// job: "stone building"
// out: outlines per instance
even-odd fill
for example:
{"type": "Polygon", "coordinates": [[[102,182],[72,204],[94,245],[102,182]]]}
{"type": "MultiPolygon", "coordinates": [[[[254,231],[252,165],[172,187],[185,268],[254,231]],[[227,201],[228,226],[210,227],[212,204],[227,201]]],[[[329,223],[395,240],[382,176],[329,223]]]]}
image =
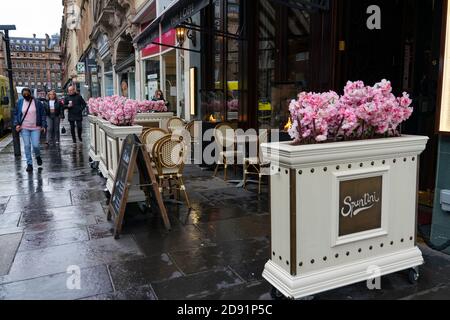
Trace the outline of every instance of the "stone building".
{"type": "Polygon", "coordinates": [[[12,63],[15,85],[19,87],[26,86],[32,89],[42,90],[46,91],[51,90],[62,91],[61,60],[61,49],[59,43],[59,35],[50,36],[46,35],[46,38],[38,38],[34,34],[32,38],[12,37],[10,43],[12,63]]]}
{"type": "Polygon", "coordinates": [[[64,15],[62,29],[62,42],[64,61],[64,83],[75,83],[84,97],[119,94],[134,98],[141,96],[136,81],[140,74],[136,75],[136,67],[139,57],[135,55],[135,49],[133,45],[133,39],[138,33],[138,26],[133,21],[136,14],[136,8],[140,8],[147,1],[143,0],[64,0],[64,15]]]}
{"type": "Polygon", "coordinates": [[[1,31],[0,34],[0,75],[7,76],[7,69],[6,50],[4,38],[4,35],[1,31]]]}

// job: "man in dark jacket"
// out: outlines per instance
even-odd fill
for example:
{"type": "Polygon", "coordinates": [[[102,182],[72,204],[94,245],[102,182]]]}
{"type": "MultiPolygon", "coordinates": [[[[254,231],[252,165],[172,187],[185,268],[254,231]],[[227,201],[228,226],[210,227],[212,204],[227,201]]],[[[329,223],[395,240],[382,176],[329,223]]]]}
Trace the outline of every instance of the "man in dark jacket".
{"type": "Polygon", "coordinates": [[[79,141],[82,142],[82,129],[83,111],[87,106],[85,101],[82,96],[77,93],[74,86],[69,86],[68,91],[69,95],[65,98],[64,105],[65,109],[68,109],[68,119],[70,124],[73,143],[77,143],[75,129],[75,124],[77,128],[79,141]]]}

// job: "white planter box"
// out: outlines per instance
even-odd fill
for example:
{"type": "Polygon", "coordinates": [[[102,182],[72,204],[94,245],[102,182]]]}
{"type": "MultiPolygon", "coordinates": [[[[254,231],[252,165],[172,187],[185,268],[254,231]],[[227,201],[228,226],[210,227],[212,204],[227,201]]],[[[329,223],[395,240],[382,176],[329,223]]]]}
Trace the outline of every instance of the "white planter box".
{"type": "Polygon", "coordinates": [[[109,124],[109,122],[103,119],[99,118],[97,120],[97,144],[100,161],[99,165],[99,169],[104,178],[108,178],[108,171],[107,150],[107,142],[106,133],[104,127],[104,126],[109,124]]]}
{"type": "Polygon", "coordinates": [[[428,137],[405,136],[397,138],[298,146],[287,143],[263,144],[263,151],[272,164],[271,189],[271,207],[272,257],[266,266],[262,276],[285,296],[297,299],[415,267],[423,265],[423,257],[416,245],[417,190],[418,157],[426,147],[428,137]]]}
{"type": "Polygon", "coordinates": [[[99,133],[98,130],[98,117],[89,114],[88,118],[89,122],[90,134],[90,144],[89,157],[95,162],[100,162],[100,154],[99,149],[97,143],[98,139],[97,137],[99,133]]]}
{"type": "MultiPolygon", "coordinates": [[[[123,143],[127,136],[131,134],[141,135],[143,128],[142,126],[116,126],[109,123],[101,125],[106,135],[107,166],[107,182],[106,186],[108,191],[112,193],[116,174],[121,154],[123,143]]],[[[128,203],[145,201],[145,193],[138,187],[132,187],[130,191],[128,203]]],[[[134,186],[139,184],[139,177],[136,173],[133,183],[134,186]]]]}
{"type": "Polygon", "coordinates": [[[135,124],[138,125],[149,128],[160,128],[166,130],[167,130],[167,124],[170,118],[174,117],[174,115],[171,111],[166,113],[141,113],[137,115],[135,120],[135,124]]]}

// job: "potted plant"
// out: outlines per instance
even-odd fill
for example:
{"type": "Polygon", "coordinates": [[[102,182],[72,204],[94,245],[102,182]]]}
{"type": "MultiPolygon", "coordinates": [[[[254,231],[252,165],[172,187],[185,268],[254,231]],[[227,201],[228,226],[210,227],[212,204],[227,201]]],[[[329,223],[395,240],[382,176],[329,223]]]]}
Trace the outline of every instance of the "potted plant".
{"type": "Polygon", "coordinates": [[[334,92],[320,93],[302,93],[291,103],[290,110],[293,124],[289,132],[294,141],[285,143],[271,143],[262,145],[265,156],[271,161],[271,214],[272,240],[271,259],[266,265],[263,275],[274,287],[273,294],[294,298],[299,298],[408,269],[411,282],[418,279],[418,266],[423,265],[423,257],[416,244],[417,178],[419,157],[426,147],[428,137],[401,136],[401,124],[412,115],[411,100],[406,93],[397,98],[392,93],[391,82],[384,80],[373,86],[367,86],[361,81],[347,83],[342,96],[334,92]]]}

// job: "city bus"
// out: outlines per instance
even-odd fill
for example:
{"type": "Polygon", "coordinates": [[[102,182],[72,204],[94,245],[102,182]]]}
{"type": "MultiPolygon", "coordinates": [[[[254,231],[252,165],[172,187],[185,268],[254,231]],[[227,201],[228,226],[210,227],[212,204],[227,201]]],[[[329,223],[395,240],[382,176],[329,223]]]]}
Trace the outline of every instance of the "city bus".
{"type": "Polygon", "coordinates": [[[2,76],[0,76],[0,137],[4,136],[5,131],[11,128],[11,100],[9,86],[9,78],[2,76]]]}

